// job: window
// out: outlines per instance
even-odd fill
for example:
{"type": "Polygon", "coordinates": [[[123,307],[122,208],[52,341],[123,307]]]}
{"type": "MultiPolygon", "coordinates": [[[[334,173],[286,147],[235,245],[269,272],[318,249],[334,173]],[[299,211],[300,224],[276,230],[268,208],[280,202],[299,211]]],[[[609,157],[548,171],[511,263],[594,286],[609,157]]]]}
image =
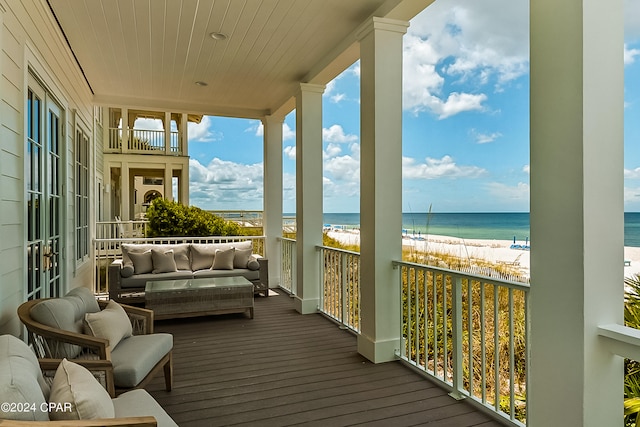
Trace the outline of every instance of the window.
{"type": "Polygon", "coordinates": [[[76,127],[75,140],[75,204],[76,216],[75,220],[76,244],[76,261],[83,261],[88,258],[89,254],[89,154],[90,148],[89,141],[89,137],[86,131],[80,127],[76,127]]]}

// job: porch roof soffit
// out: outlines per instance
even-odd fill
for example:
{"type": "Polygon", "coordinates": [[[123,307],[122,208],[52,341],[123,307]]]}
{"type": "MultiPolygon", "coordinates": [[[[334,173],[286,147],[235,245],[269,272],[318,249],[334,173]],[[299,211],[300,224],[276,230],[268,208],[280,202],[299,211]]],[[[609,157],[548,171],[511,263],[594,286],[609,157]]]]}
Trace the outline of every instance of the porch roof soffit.
{"type": "Polygon", "coordinates": [[[172,0],[142,0],[134,2],[113,2],[89,0],[47,0],[94,94],[94,103],[104,106],[125,106],[129,109],[166,111],[246,118],[260,118],[270,115],[285,115],[295,108],[294,97],[301,83],[326,84],[360,58],[356,34],[361,25],[373,16],[408,21],[435,0],[249,0],[245,1],[221,0],[180,1],[172,0]],[[209,35],[214,32],[225,34],[227,40],[215,40],[209,35]]]}

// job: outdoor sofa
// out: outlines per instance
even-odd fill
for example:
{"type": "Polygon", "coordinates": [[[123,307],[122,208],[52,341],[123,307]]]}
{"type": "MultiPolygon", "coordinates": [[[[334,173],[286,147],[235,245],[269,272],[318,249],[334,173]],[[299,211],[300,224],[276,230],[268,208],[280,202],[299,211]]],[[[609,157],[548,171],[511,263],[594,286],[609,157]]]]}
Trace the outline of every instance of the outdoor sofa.
{"type": "Polygon", "coordinates": [[[121,302],[144,302],[144,292],[147,281],[172,280],[242,276],[254,284],[254,292],[268,296],[268,260],[253,252],[253,243],[248,241],[224,243],[142,244],[121,244],[122,259],[117,259],[110,264],[108,270],[110,299],[121,302]]]}

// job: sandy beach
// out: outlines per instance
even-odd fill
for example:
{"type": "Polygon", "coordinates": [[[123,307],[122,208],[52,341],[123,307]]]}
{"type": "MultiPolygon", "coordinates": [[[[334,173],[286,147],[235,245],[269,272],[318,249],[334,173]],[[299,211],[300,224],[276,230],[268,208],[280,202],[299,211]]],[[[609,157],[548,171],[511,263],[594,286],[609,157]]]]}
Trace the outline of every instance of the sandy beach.
{"type": "MultiPolygon", "coordinates": [[[[403,237],[403,247],[408,249],[412,247],[421,252],[432,251],[449,254],[466,259],[482,259],[494,263],[510,264],[518,266],[523,276],[530,277],[530,250],[512,249],[513,241],[503,240],[463,239],[457,237],[434,235],[428,235],[416,236],[408,235],[403,237]]],[[[624,247],[624,261],[631,263],[624,266],[624,277],[640,274],[640,247],[624,247]]],[[[350,230],[328,230],[328,235],[344,244],[359,244],[360,237],[357,229],[350,230]]],[[[523,246],[525,241],[516,243],[523,246]]]]}

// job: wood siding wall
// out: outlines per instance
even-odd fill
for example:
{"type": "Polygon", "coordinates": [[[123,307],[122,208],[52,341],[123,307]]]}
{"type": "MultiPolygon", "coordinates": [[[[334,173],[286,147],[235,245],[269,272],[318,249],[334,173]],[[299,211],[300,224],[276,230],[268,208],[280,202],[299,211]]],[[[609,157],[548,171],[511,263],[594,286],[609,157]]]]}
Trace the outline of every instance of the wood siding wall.
{"type": "MultiPolygon", "coordinates": [[[[26,271],[25,181],[24,177],[25,147],[25,103],[29,69],[40,80],[49,92],[58,102],[63,109],[64,139],[63,165],[66,169],[63,173],[66,178],[63,188],[65,203],[62,213],[65,217],[64,231],[65,235],[63,284],[67,289],[86,284],[91,277],[91,261],[76,266],[75,260],[74,137],[74,112],[86,123],[93,126],[92,94],[45,0],[0,0],[0,207],[0,333],[11,333],[19,336],[22,329],[16,315],[16,307],[24,301],[26,271]]],[[[92,186],[95,178],[93,171],[89,180],[92,186]]]]}

